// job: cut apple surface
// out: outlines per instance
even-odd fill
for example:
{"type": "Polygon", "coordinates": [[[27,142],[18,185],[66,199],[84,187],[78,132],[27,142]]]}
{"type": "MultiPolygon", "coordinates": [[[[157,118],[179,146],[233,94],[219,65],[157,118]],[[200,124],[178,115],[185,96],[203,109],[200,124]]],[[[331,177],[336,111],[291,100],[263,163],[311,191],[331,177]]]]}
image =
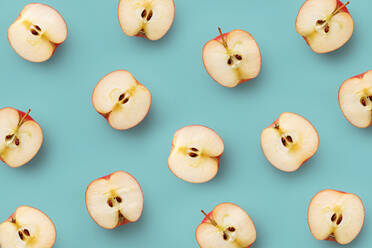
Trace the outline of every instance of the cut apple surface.
{"type": "Polygon", "coordinates": [[[372,70],[365,73],[352,78],[345,81],[340,88],[339,93],[339,104],[342,111],[347,120],[352,124],[357,127],[362,128],[366,128],[372,125],[372,70]]]}
{"type": "Polygon", "coordinates": [[[203,62],[207,71],[212,78],[220,84],[226,87],[234,87],[241,83],[257,77],[261,68],[261,56],[259,47],[254,38],[247,32],[243,30],[234,30],[224,35],[219,27],[220,36],[206,43],[203,49],[203,62]]]}
{"type": "Polygon", "coordinates": [[[0,247],[5,248],[50,248],[54,245],[56,238],[56,230],[54,225],[52,221],[44,213],[39,210],[32,207],[26,206],[22,206],[17,208],[10,218],[1,224],[0,225],[0,247]]]}
{"type": "Polygon", "coordinates": [[[139,124],[145,117],[150,109],[151,101],[151,93],[147,88],[136,80],[130,72],[123,70],[119,70],[110,73],[103,78],[97,85],[94,90],[92,98],[93,105],[97,112],[104,116],[112,127],[119,130],[125,130],[133,127],[139,124]]]}
{"type": "Polygon", "coordinates": [[[30,110],[26,113],[20,111],[13,108],[6,108],[0,109],[0,159],[10,167],[18,167],[22,166],[28,162],[38,153],[43,141],[43,134],[40,126],[29,115],[30,110]]]}
{"type": "Polygon", "coordinates": [[[314,196],[308,208],[308,222],[311,232],[316,239],[321,240],[328,240],[335,241],[341,244],[348,244],[357,237],[363,226],[365,213],[363,204],[361,200],[357,195],[333,190],[323,190],[314,196]]]}
{"type": "Polygon", "coordinates": [[[213,247],[224,248],[247,248],[251,246],[256,239],[256,230],[253,222],[248,214],[240,207],[232,203],[222,203],[215,207],[208,215],[203,211],[201,212],[206,216],[200,225],[196,228],[196,238],[198,243],[201,248],[209,248],[213,247]]]}
{"type": "Polygon", "coordinates": [[[16,20],[8,29],[8,39],[10,44],[17,53],[18,54],[25,59],[32,62],[42,62],[48,60],[53,54],[58,45],[64,42],[67,36],[67,27],[65,22],[61,15],[54,9],[48,5],[37,3],[32,3],[25,6],[16,20]]]}
{"type": "Polygon", "coordinates": [[[140,217],[142,213],[144,199],[141,188],[135,178],[126,172],[119,171],[93,181],[88,187],[86,193],[86,206],[89,213],[93,220],[100,226],[106,229],[113,229],[118,226],[137,221],[140,217]]]}
{"type": "Polygon", "coordinates": [[[298,14],[296,22],[296,29],[299,34],[304,37],[308,44],[315,53],[328,53],[341,47],[351,38],[354,28],[354,22],[346,7],[349,2],[343,4],[338,0],[307,0],[301,8],[298,14]]]}
{"type": "Polygon", "coordinates": [[[148,38],[150,40],[157,40],[163,37],[168,31],[172,25],[174,19],[175,9],[173,0],[120,0],[118,10],[119,23],[124,33],[129,36],[140,36],[148,38]]]}
{"type": "Polygon", "coordinates": [[[265,156],[273,166],[283,171],[290,172],[297,170],[301,165],[315,154],[317,150],[319,142],[318,133],[310,122],[300,115],[286,112],[281,114],[279,118],[271,125],[263,130],[261,134],[261,145],[265,156]]]}
{"type": "Polygon", "coordinates": [[[224,144],[220,136],[213,130],[204,126],[198,125],[194,125],[190,126],[187,126],[177,130],[173,137],[172,146],[168,161],[169,168],[176,176],[185,181],[193,183],[204,183],[214,178],[218,171],[220,158],[224,150],[224,144]]]}

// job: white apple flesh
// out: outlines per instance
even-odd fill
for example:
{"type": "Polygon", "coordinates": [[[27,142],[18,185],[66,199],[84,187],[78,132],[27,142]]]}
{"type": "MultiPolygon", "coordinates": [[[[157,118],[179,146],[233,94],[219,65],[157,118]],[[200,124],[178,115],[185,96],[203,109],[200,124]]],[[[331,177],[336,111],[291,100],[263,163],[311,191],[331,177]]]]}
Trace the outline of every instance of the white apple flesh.
{"type": "Polygon", "coordinates": [[[366,128],[372,125],[372,70],[365,73],[352,78],[345,81],[340,88],[339,93],[339,104],[342,111],[347,120],[353,125],[360,128],[366,128]]]}
{"type": "Polygon", "coordinates": [[[25,59],[32,62],[42,62],[47,60],[51,57],[58,46],[66,40],[67,36],[67,27],[65,22],[61,15],[54,9],[48,5],[37,3],[32,3],[25,6],[16,20],[8,29],[8,39],[10,44],[16,52],[19,55],[25,59]]]}
{"type": "Polygon", "coordinates": [[[22,206],[17,208],[15,212],[9,219],[4,222],[0,224],[0,247],[5,248],[50,248],[54,245],[56,238],[56,230],[54,225],[52,221],[44,213],[39,210],[32,207],[26,206],[22,206]]]}
{"type": "Polygon", "coordinates": [[[296,22],[296,29],[299,34],[304,37],[304,38],[313,51],[317,53],[327,53],[342,47],[352,36],[354,28],[354,23],[352,18],[346,7],[349,2],[343,4],[338,0],[307,0],[301,8],[298,14],[296,22]]]}
{"type": "Polygon", "coordinates": [[[166,34],[172,25],[174,19],[175,9],[173,0],[120,0],[118,10],[118,16],[120,25],[124,33],[129,36],[140,36],[145,37],[150,40],[159,40],[166,34]]]}
{"type": "Polygon", "coordinates": [[[248,248],[256,241],[256,230],[253,222],[248,214],[240,207],[232,203],[222,203],[215,207],[212,212],[207,215],[204,211],[201,212],[206,216],[200,225],[196,228],[196,238],[198,243],[201,248],[209,248],[213,247],[224,248],[248,248]]]}
{"type": "Polygon", "coordinates": [[[209,181],[214,178],[218,171],[220,158],[224,150],[224,144],[220,136],[213,130],[204,126],[198,125],[193,125],[184,127],[176,131],[173,138],[171,151],[168,160],[169,169],[171,170],[174,175],[185,181],[193,183],[203,183],[209,181]]]}
{"type": "Polygon", "coordinates": [[[265,156],[274,167],[286,172],[292,172],[298,169],[299,167],[316,153],[318,147],[319,141],[318,133],[311,123],[302,116],[292,113],[285,112],[281,114],[279,118],[271,125],[263,130],[261,134],[261,145],[265,156]]]}
{"type": "Polygon", "coordinates": [[[329,240],[337,242],[344,245],[349,243],[357,237],[363,226],[365,213],[363,204],[361,200],[357,195],[333,190],[323,190],[314,196],[308,208],[308,222],[312,235],[319,240],[329,240]]]}
{"type": "Polygon", "coordinates": [[[110,73],[100,80],[94,90],[92,98],[93,105],[97,112],[104,116],[112,127],[119,130],[125,130],[133,127],[139,124],[146,116],[151,106],[151,93],[147,88],[136,80],[130,72],[123,70],[119,70],[110,73]]]}
{"type": "Polygon", "coordinates": [[[43,134],[40,126],[29,115],[30,110],[26,113],[16,110],[17,109],[7,107],[7,108],[0,109],[0,159],[9,166],[13,168],[23,166],[28,162],[38,153],[43,141],[43,134]]]}
{"type": "Polygon", "coordinates": [[[86,206],[89,213],[93,220],[101,227],[107,229],[113,229],[121,225],[124,225],[128,223],[135,222],[139,219],[142,213],[144,199],[143,198],[142,190],[136,179],[127,172],[119,171],[93,181],[88,187],[86,191],[86,206]]]}
{"type": "Polygon", "coordinates": [[[261,57],[260,50],[256,41],[249,33],[243,30],[234,30],[224,35],[219,27],[220,36],[206,43],[203,49],[203,62],[206,70],[213,79],[220,84],[226,87],[234,87],[241,83],[257,77],[260,72],[261,66],[261,57]]]}

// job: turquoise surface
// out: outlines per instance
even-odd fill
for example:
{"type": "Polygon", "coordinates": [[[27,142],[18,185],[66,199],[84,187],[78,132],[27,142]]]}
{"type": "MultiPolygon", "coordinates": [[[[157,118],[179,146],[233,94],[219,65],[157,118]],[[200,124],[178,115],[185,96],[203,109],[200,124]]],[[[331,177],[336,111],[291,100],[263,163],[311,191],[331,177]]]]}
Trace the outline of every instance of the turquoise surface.
{"type": "Polygon", "coordinates": [[[10,106],[23,110],[32,109],[31,116],[40,123],[44,132],[44,143],[38,155],[28,165],[14,170],[4,165],[0,167],[0,220],[5,220],[19,205],[29,205],[39,208],[51,217],[57,228],[56,248],[71,247],[126,247],[131,248],[160,247],[197,248],[194,231],[203,218],[200,209],[208,211],[221,202],[235,202],[249,213],[257,228],[257,240],[253,247],[338,247],[337,243],[314,240],[307,225],[307,208],[311,199],[318,191],[328,188],[359,194],[366,208],[366,220],[362,232],[348,247],[367,248],[372,243],[370,210],[372,205],[371,182],[372,165],[371,160],[372,129],[357,129],[346,121],[338,107],[338,87],[348,78],[371,69],[371,45],[372,1],[364,0],[352,1],[349,8],[355,22],[355,31],[351,40],[342,48],[330,54],[320,55],[314,54],[295,30],[295,18],[303,1],[251,0],[218,1],[214,0],[175,0],[176,18],[170,31],[161,41],[153,42],[123,35],[117,19],[117,1],[86,1],[67,0],[41,1],[56,8],[66,20],[69,30],[67,41],[58,48],[51,60],[41,64],[27,62],[16,54],[7,42],[7,29],[28,1],[0,1],[0,107],[10,106]],[[226,32],[238,28],[249,31],[259,44],[262,54],[262,71],[258,78],[232,89],[222,87],[209,77],[202,64],[202,46],[209,40],[218,35],[217,25],[226,32]],[[139,222],[111,230],[103,230],[95,224],[86,211],[84,195],[87,185],[93,180],[117,170],[127,171],[137,178],[143,189],[145,201],[143,214],[139,222]],[[195,185],[181,181],[169,171],[167,164],[173,134],[179,128],[191,124],[203,124],[216,130],[226,142],[218,176],[207,184],[195,185]],[[128,131],[114,131],[94,109],[91,102],[92,91],[97,82],[108,73],[118,69],[127,69],[152,92],[153,100],[149,115],[140,125],[128,131]],[[298,113],[309,119],[320,133],[320,145],[317,154],[295,173],[284,173],[271,166],[264,157],[260,145],[260,132],[282,113],[288,111],[298,113]]]}

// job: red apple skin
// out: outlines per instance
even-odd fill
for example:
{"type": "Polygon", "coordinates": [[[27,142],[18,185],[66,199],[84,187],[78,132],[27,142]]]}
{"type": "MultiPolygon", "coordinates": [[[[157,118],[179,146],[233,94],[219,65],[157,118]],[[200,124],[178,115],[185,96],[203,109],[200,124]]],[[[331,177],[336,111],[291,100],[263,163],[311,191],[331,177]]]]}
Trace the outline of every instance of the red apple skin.
{"type": "MultiPolygon", "coordinates": [[[[113,174],[120,172],[124,172],[125,173],[134,179],[139,186],[142,194],[143,196],[143,192],[141,187],[137,180],[130,174],[127,172],[121,171],[117,171],[115,172],[110,174],[97,179],[96,179],[89,184],[86,191],[85,196],[86,208],[87,206],[87,200],[86,202],[87,196],[87,192],[89,187],[95,182],[101,179],[109,180],[113,174]]],[[[120,226],[125,225],[129,223],[133,223],[138,221],[138,220],[141,216],[142,215],[143,207],[142,207],[140,216],[139,216],[137,220],[131,222],[125,218],[124,217],[124,221],[119,221],[115,227],[111,229],[113,229],[114,229],[120,226]]],[[[98,223],[96,221],[92,216],[87,207],[87,211],[97,225],[107,230],[112,230],[108,228],[106,228],[102,226],[98,223]]]]}
{"type": "MultiPolygon", "coordinates": [[[[318,137],[318,143],[317,145],[316,152],[302,162],[302,164],[294,171],[296,171],[312,157],[315,155],[318,149],[319,145],[319,135],[317,131],[310,121],[308,120],[304,117],[295,113],[289,112],[284,112],[270,125],[267,127],[274,127],[277,122],[278,124],[281,115],[285,113],[290,113],[298,116],[304,119],[308,122],[309,122],[312,127],[316,133],[318,137]]],[[[265,155],[262,143],[261,141],[261,148],[267,160],[269,161],[266,155],[265,155]]],[[[274,167],[276,168],[275,165],[274,167]]]]}
{"type": "MultiPolygon", "coordinates": [[[[55,9],[48,5],[41,3],[32,3],[28,5],[37,4],[38,4],[54,9],[61,17],[64,21],[65,26],[67,34],[66,38],[68,35],[68,30],[66,22],[60,13],[55,9]]],[[[53,43],[54,45],[54,49],[50,57],[47,59],[48,60],[54,55],[56,48],[61,45],[64,41],[60,43],[53,43]]],[[[21,16],[22,10],[21,12],[17,18],[13,23],[19,19],[21,18],[21,16]]],[[[9,31],[7,34],[8,41],[11,46],[11,43],[9,39],[9,31]]],[[[28,61],[30,61],[21,55],[17,53],[19,56],[28,61]]],[[[46,60],[45,61],[39,62],[35,62],[31,61],[29,62],[37,63],[41,63],[46,61],[46,60]]],[[[16,50],[13,48],[12,46],[13,50],[16,50]]]]}
{"type": "MultiPolygon", "coordinates": [[[[345,6],[339,11],[341,12],[345,12],[351,15],[347,8],[347,6],[345,6]]],[[[343,5],[343,3],[339,0],[337,0],[337,7],[339,7],[343,5]]],[[[310,48],[311,48],[311,47],[307,39],[305,38],[307,37],[302,36],[303,38],[306,42],[310,48]]],[[[334,51],[342,47],[342,46],[340,47],[335,49],[328,52],[327,53],[334,51]]],[[[310,0],[306,0],[305,2],[300,9],[301,10],[304,5],[307,1],[312,1],[310,0]]],[[[353,32],[354,30],[354,25],[353,27],[353,32]]],[[[344,45],[347,43],[346,41],[344,45]]],[[[299,15],[300,10],[298,13],[299,15]]],[[[313,49],[312,50],[316,53],[313,49]]]]}
{"type": "MultiPolygon", "coordinates": [[[[6,107],[2,109],[0,109],[0,111],[6,109],[12,109],[17,111],[19,115],[19,119],[21,119],[26,113],[23,112],[14,108],[10,107],[6,107]]],[[[34,121],[37,125],[41,126],[29,115],[27,116],[26,116],[25,120],[30,121],[34,121]]],[[[2,159],[1,155],[0,154],[0,160],[4,163],[11,168],[14,168],[10,166],[2,159]]],[[[41,147],[42,146],[40,146],[36,154],[35,153],[35,157],[39,151],[41,147]]],[[[43,143],[43,133],[41,133],[42,135],[42,142],[40,143],[43,143]]],[[[33,158],[30,159],[30,160],[25,163],[26,164],[32,160],[33,158]]],[[[21,165],[20,167],[22,167],[21,165]]]]}
{"type": "MultiPolygon", "coordinates": [[[[233,203],[228,203],[228,202],[226,203],[222,203],[216,206],[212,211],[208,213],[208,217],[212,218],[214,209],[218,206],[224,204],[231,204],[235,206],[240,208],[241,209],[246,213],[246,211],[239,206],[233,203]]],[[[206,216],[201,223],[197,228],[195,232],[196,239],[200,247],[200,244],[198,240],[197,232],[199,227],[200,227],[201,224],[209,222],[208,218],[206,216]]],[[[243,248],[248,248],[252,246],[255,241],[252,241],[254,242],[250,245],[246,247],[243,248]]]]}
{"type": "MultiPolygon", "coordinates": [[[[343,191],[334,190],[330,189],[326,189],[324,190],[323,190],[317,193],[312,199],[309,205],[309,207],[312,203],[312,202],[316,196],[320,193],[324,192],[325,191],[333,191],[338,193],[347,194],[351,194],[343,191]]],[[[337,243],[336,239],[332,237],[329,237],[323,240],[335,242],[337,243]]],[[[311,234],[312,232],[310,227],[309,218],[309,213],[310,215],[309,210],[311,208],[308,208],[308,224],[311,234]]],[[[363,208],[363,213],[365,217],[365,210],[363,202],[362,204],[363,208]]],[[[357,237],[362,229],[362,228],[361,228],[359,232],[356,236],[357,237]]],[[[363,227],[364,222],[364,218],[363,221],[362,227],[363,227]]],[[[356,194],[352,194],[358,197],[360,199],[356,194]]]]}
{"type": "MultiPolygon", "coordinates": [[[[160,38],[160,39],[164,37],[168,32],[173,25],[175,14],[176,13],[173,13],[172,22],[172,23],[166,32],[164,36],[160,38]]],[[[145,34],[139,34],[135,35],[135,37],[141,37],[149,40],[145,34]]],[[[119,17],[119,7],[118,9],[118,16],[119,24],[124,33],[125,33],[122,25],[120,22],[119,17]]],[[[172,0],[173,6],[175,10],[175,5],[174,0],[172,0]]],[[[120,4],[122,0],[119,0],[119,2],[118,6],[120,6],[120,4]]]]}
{"type": "MultiPolygon", "coordinates": [[[[15,217],[16,213],[16,210],[17,212],[18,208],[25,207],[34,209],[40,212],[48,219],[49,219],[50,222],[53,223],[54,233],[57,234],[56,229],[56,228],[53,222],[49,217],[49,216],[45,214],[45,213],[40,210],[36,208],[24,205],[19,207],[18,207],[11,215],[8,219],[2,222],[2,223],[9,222],[15,217]]],[[[55,235],[53,244],[50,246],[53,247],[56,241],[56,235],[55,235]]]]}
{"type": "MultiPolygon", "coordinates": [[[[225,87],[229,88],[233,88],[237,86],[237,85],[232,87],[227,86],[223,85],[217,81],[217,80],[213,78],[210,72],[208,71],[206,65],[205,67],[204,53],[203,51],[203,63],[204,67],[211,78],[219,84],[225,87]]],[[[213,39],[209,41],[204,45],[203,50],[204,52],[205,47],[211,42],[215,40],[219,42],[223,42],[221,40],[221,36],[218,36],[213,39]]],[[[251,34],[246,31],[241,29],[236,29],[238,30],[247,33],[252,39],[256,41],[251,34]]],[[[253,79],[255,78],[250,78],[252,79],[243,79],[237,84],[239,85],[240,84],[248,81],[253,79]]],[[[224,39],[226,39],[226,36],[231,32],[228,32],[223,34],[224,39]]],[[[262,58],[261,54],[261,50],[259,48],[260,60],[260,64],[262,60],[260,59],[262,58]]],[[[257,75],[257,78],[260,73],[262,65],[260,66],[260,70],[257,75]]],[[[258,44],[257,45],[258,47],[258,44]]]]}
{"type": "MultiPolygon", "coordinates": [[[[206,182],[202,182],[198,183],[189,181],[182,178],[181,178],[174,173],[171,169],[169,163],[169,159],[168,162],[168,167],[171,172],[177,177],[182,180],[188,182],[188,183],[199,184],[205,183],[206,182]]],[[[202,126],[211,130],[215,133],[220,137],[217,132],[216,132],[212,129],[208,127],[202,125],[198,125],[194,124],[196,125],[189,125],[181,128],[177,130],[176,130],[175,134],[176,133],[184,128],[194,126],[202,126]]],[[[215,157],[218,163],[218,168],[216,173],[217,174],[213,176],[211,180],[217,175],[219,168],[220,163],[220,159],[223,153],[223,151],[219,156],[215,157]]],[[[174,137],[172,140],[171,152],[173,151],[174,147],[173,141],[174,137]]],[[[223,145],[224,143],[221,137],[223,145]]]]}
{"type": "Polygon", "coordinates": [[[349,80],[354,78],[363,79],[364,75],[372,71],[370,70],[366,72],[350,78],[343,82],[343,83],[339,89],[338,97],[338,101],[340,106],[341,111],[346,119],[347,119],[349,123],[355,127],[360,128],[367,128],[371,126],[372,126],[372,119],[370,125],[366,127],[359,127],[354,125],[347,117],[343,111],[341,107],[340,100],[340,95],[342,87],[347,84],[349,80]]]}
{"type": "MultiPolygon", "coordinates": [[[[113,127],[109,121],[109,118],[108,118],[111,112],[104,114],[105,113],[101,113],[95,108],[94,104],[93,105],[93,106],[95,109],[97,113],[98,113],[106,119],[109,124],[113,129],[120,131],[124,129],[120,129],[113,127]]],[[[127,130],[134,127],[138,125],[145,119],[148,114],[149,111],[151,107],[152,99],[152,95],[150,91],[149,90],[150,94],[150,104],[146,114],[144,117],[144,118],[139,121],[134,125],[124,130],[127,130]]],[[[92,102],[93,104],[94,102],[93,100],[94,92],[99,84],[108,76],[112,73],[119,71],[123,71],[131,73],[129,71],[125,70],[117,70],[110,73],[105,76],[98,82],[93,91],[92,98],[92,102]]],[[[146,87],[138,81],[136,80],[137,83],[145,87],[145,89],[146,87]]]]}

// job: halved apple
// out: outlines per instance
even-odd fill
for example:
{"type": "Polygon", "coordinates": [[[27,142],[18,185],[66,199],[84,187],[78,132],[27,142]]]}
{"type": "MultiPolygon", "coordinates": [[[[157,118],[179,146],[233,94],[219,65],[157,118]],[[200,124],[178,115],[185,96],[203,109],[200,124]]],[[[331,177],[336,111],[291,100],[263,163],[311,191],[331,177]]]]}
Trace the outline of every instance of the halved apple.
{"type": "Polygon", "coordinates": [[[312,235],[319,240],[325,240],[336,241],[336,242],[344,245],[349,243],[357,237],[363,226],[365,213],[363,204],[360,198],[354,194],[327,189],[320,192],[313,197],[308,209],[308,222],[312,235]]]}
{"type": "Polygon", "coordinates": [[[372,70],[363,74],[356,76],[345,81],[342,85],[339,90],[339,104],[342,111],[347,120],[353,125],[360,128],[366,128],[372,125],[372,70]]]}
{"type": "Polygon", "coordinates": [[[203,49],[203,62],[206,69],[210,76],[218,83],[226,87],[234,87],[241,83],[245,82],[258,76],[261,68],[261,54],[258,45],[253,37],[247,32],[243,30],[234,30],[228,33],[223,34],[219,27],[220,36],[206,43],[203,49]]]}
{"type": "Polygon", "coordinates": [[[51,57],[58,46],[66,40],[67,36],[67,27],[65,22],[61,15],[53,8],[47,5],[39,3],[32,3],[25,6],[16,20],[8,29],[8,39],[10,44],[16,52],[19,55],[25,59],[32,62],[42,62],[47,60],[51,57]]]}
{"type": "Polygon", "coordinates": [[[38,153],[43,141],[43,134],[40,126],[29,115],[30,109],[27,113],[8,107],[6,108],[0,109],[0,159],[10,167],[18,167],[22,166],[28,162],[38,153]]]}
{"type": "Polygon", "coordinates": [[[144,199],[143,198],[142,190],[135,178],[128,173],[123,171],[118,171],[107,176],[97,179],[90,183],[86,191],[86,206],[89,213],[93,220],[101,227],[107,229],[113,229],[121,225],[124,225],[128,223],[135,222],[139,219],[142,213],[144,199]]]}
{"type": "Polygon", "coordinates": [[[168,31],[172,25],[174,19],[175,11],[174,0],[120,0],[118,10],[118,16],[120,25],[124,33],[129,36],[139,36],[144,37],[150,40],[157,40],[163,37],[168,31]]]}
{"type": "Polygon", "coordinates": [[[26,206],[22,206],[17,208],[15,212],[11,215],[9,219],[4,222],[0,224],[0,247],[5,248],[51,248],[54,244],[56,240],[56,230],[55,226],[48,216],[39,210],[32,207],[26,206]]]}
{"type": "Polygon", "coordinates": [[[100,80],[94,90],[92,98],[93,105],[97,112],[104,116],[112,127],[119,130],[125,130],[133,127],[139,124],[146,116],[151,106],[151,93],[145,86],[138,82],[130,72],[123,70],[118,70],[110,73],[100,80]]]}
{"type": "Polygon", "coordinates": [[[240,207],[232,203],[223,203],[216,206],[208,215],[202,210],[205,217],[201,224],[196,228],[196,238],[198,243],[201,248],[248,248],[256,241],[256,230],[253,222],[248,214],[240,207]]]}
{"type": "Polygon", "coordinates": [[[300,166],[315,154],[317,150],[319,142],[319,137],[317,132],[311,123],[302,116],[292,113],[285,112],[281,114],[275,122],[261,132],[261,145],[265,156],[273,166],[283,171],[290,172],[297,170],[300,166]]]}
{"type": "Polygon", "coordinates": [[[338,0],[307,0],[301,8],[298,14],[296,22],[296,29],[299,34],[304,37],[305,40],[314,52],[319,53],[327,53],[342,47],[352,36],[354,28],[354,22],[346,6],[349,2],[343,4],[338,0]]]}
{"type": "Polygon", "coordinates": [[[185,181],[193,183],[204,183],[214,178],[218,171],[220,158],[224,150],[224,144],[220,136],[213,130],[204,126],[198,125],[190,125],[182,128],[176,131],[173,138],[171,151],[168,160],[169,169],[171,170],[174,175],[185,181]]]}

